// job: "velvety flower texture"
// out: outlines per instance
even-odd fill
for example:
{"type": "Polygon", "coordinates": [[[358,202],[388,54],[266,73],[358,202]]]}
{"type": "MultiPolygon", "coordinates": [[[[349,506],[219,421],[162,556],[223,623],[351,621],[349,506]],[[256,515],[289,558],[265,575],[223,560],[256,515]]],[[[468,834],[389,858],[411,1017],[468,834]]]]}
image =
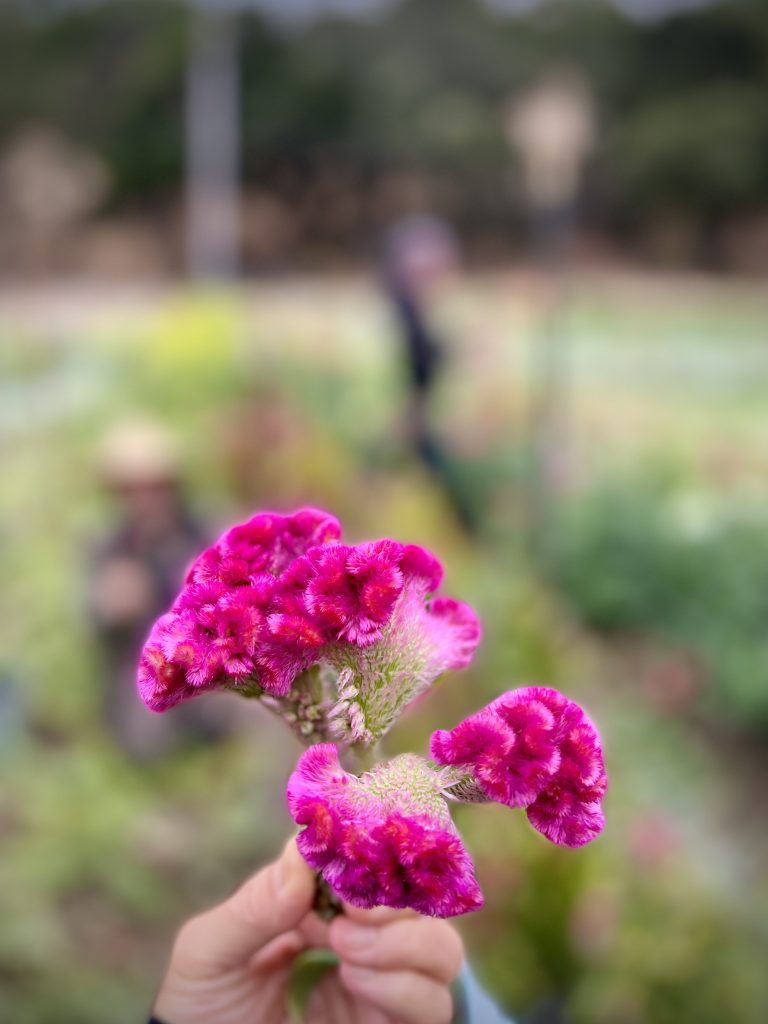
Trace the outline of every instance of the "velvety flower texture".
{"type": "Polygon", "coordinates": [[[442,567],[425,549],[386,539],[354,545],[341,544],[339,522],[323,511],[307,508],[288,515],[259,513],[246,523],[232,528],[197,558],[171,611],[156,622],[143,649],[137,681],[143,701],[158,712],[207,690],[222,687],[286,698],[297,676],[316,665],[323,669],[328,691],[324,712],[328,734],[341,742],[370,744],[390,727],[406,704],[425,691],[442,671],[467,665],[480,639],[480,624],[470,607],[446,597],[429,597],[441,583],[442,567]]]}
{"type": "Polygon", "coordinates": [[[337,520],[321,510],[306,508],[289,515],[258,513],[250,521],[227,530],[218,541],[199,556],[189,570],[183,587],[171,610],[155,623],[142,651],[137,678],[140,696],[150,709],[158,712],[215,687],[238,687],[250,681],[271,692],[283,692],[290,684],[288,661],[301,668],[303,652],[323,643],[319,635],[294,636],[290,652],[274,652],[279,643],[270,636],[268,619],[282,573],[301,555],[309,549],[338,539],[342,530],[337,520]]]}
{"type": "Polygon", "coordinates": [[[513,807],[524,807],[532,825],[555,844],[578,847],[595,838],[605,826],[601,802],[608,783],[599,735],[583,709],[555,690],[538,686],[509,691],[450,731],[436,731],[431,738],[431,752],[437,764],[457,768],[457,773],[448,775],[447,793],[465,801],[491,800],[513,807]]]}
{"type": "Polygon", "coordinates": [[[296,823],[303,826],[296,843],[309,864],[320,871],[329,885],[344,900],[363,909],[381,905],[397,908],[410,907],[423,914],[445,918],[480,908],[483,902],[471,861],[453,824],[447,804],[440,791],[440,777],[422,758],[406,753],[360,777],[344,772],[333,744],[317,744],[303,753],[287,787],[288,806],[296,823]]]}
{"type": "Polygon", "coordinates": [[[305,603],[313,616],[335,639],[324,652],[327,662],[339,673],[338,702],[330,713],[333,735],[342,741],[370,743],[387,732],[408,703],[427,690],[443,670],[464,668],[471,660],[482,635],[479,620],[469,606],[448,597],[427,597],[441,585],[442,568],[437,560],[421,547],[383,540],[351,547],[331,546],[309,555],[315,574],[306,591],[305,603]]]}

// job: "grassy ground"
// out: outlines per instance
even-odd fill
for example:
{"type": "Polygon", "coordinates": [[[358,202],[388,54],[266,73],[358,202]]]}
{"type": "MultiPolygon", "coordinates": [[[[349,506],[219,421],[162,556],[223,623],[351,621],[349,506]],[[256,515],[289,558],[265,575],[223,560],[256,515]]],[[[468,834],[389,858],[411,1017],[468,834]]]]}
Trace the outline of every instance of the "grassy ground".
{"type": "Polygon", "coordinates": [[[257,507],[310,500],[334,509],[355,537],[391,534],[427,544],[446,561],[447,590],[475,603],[486,623],[486,640],[476,666],[449,681],[393,734],[391,748],[422,748],[431,727],[446,725],[505,687],[537,678],[584,699],[605,730],[612,781],[607,834],[580,854],[550,849],[514,813],[467,808],[460,816],[490,905],[462,926],[480,971],[507,1006],[537,1019],[609,1024],[765,1020],[765,829],[748,819],[744,765],[632,678],[639,664],[579,629],[528,560],[521,532],[532,382],[547,332],[564,343],[563,480],[579,489],[605,474],[672,467],[689,492],[761,510],[765,505],[768,298],[756,284],[614,276],[576,279],[560,297],[535,276],[519,273],[471,279],[458,288],[439,311],[452,349],[434,410],[464,486],[473,492],[483,528],[474,540],[464,535],[438,485],[405,454],[400,376],[386,311],[365,280],[293,280],[224,293],[155,288],[111,292],[68,287],[0,295],[0,573],[0,726],[4,784],[0,793],[0,1009],[4,1019],[61,1023],[142,1020],[174,925],[186,914],[223,893],[275,847],[289,826],[281,789],[297,750],[254,714],[223,745],[183,752],[150,767],[133,765],[111,745],[98,720],[101,677],[84,628],[82,544],[109,519],[93,475],[94,450],[109,423],[136,409],[161,417],[178,431],[188,464],[191,494],[212,523],[257,507]]]}

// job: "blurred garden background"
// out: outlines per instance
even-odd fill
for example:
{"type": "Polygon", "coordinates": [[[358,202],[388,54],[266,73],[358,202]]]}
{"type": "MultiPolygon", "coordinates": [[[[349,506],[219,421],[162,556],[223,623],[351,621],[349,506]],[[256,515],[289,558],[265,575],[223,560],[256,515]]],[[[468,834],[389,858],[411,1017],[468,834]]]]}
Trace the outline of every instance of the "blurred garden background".
{"type": "Polygon", "coordinates": [[[446,679],[388,737],[388,750],[423,749],[428,736],[509,687],[541,681],[583,702],[602,727],[611,782],[605,835],[583,851],[554,849],[509,811],[458,809],[488,905],[459,924],[480,979],[511,1015],[528,1024],[762,1024],[768,1016],[768,6],[763,2],[459,0],[228,2],[5,0],[0,22],[0,1017],[24,1024],[127,1024],[145,1019],[175,928],[184,917],[222,896],[277,849],[290,829],[283,787],[300,749],[261,712],[232,696],[201,697],[195,716],[153,718],[132,695],[136,637],[195,542],[259,508],[328,507],[354,540],[388,535],[427,545],[446,563],[447,591],[475,605],[486,636],[473,668],[446,679]]]}

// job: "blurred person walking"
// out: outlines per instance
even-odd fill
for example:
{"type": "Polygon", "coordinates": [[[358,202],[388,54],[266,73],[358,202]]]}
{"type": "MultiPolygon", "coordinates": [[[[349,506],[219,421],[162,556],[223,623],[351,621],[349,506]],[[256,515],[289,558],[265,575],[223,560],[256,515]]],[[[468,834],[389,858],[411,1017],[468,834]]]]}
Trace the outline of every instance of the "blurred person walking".
{"type": "Polygon", "coordinates": [[[474,516],[462,489],[457,483],[450,460],[432,425],[430,403],[446,357],[443,343],[432,322],[431,313],[434,292],[458,266],[460,253],[458,242],[452,229],[440,219],[423,215],[403,219],[391,227],[384,240],[382,259],[382,274],[385,291],[394,310],[407,377],[409,440],[415,455],[438,481],[460,522],[468,529],[474,529],[474,516]]]}
{"type": "Polygon", "coordinates": [[[105,537],[93,544],[88,556],[88,614],[105,673],[103,712],[107,727],[126,752],[137,758],[150,758],[165,753],[182,740],[212,739],[221,733],[221,724],[209,706],[201,714],[195,707],[179,709],[185,713],[171,718],[151,715],[135,697],[135,669],[139,651],[152,622],[171,604],[188,564],[208,541],[207,533],[192,512],[184,492],[180,456],[173,436],[162,426],[146,419],[117,424],[104,438],[99,456],[98,476],[114,506],[114,525],[105,537]]]}

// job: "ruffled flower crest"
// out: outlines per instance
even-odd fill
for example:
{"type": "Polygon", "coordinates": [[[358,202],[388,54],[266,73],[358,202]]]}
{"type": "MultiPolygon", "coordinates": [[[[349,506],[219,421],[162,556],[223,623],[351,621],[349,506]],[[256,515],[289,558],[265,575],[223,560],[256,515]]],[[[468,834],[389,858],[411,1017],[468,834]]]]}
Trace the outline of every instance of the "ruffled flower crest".
{"type": "Polygon", "coordinates": [[[442,567],[423,547],[380,541],[349,548],[331,547],[318,554],[315,578],[308,588],[307,601],[336,636],[325,652],[328,663],[338,671],[338,702],[331,712],[331,733],[341,742],[370,744],[386,733],[408,704],[427,690],[443,671],[463,668],[470,663],[482,635],[479,621],[470,606],[449,598],[428,596],[441,584],[442,567]]]}
{"type": "MultiPolygon", "coordinates": [[[[259,513],[247,522],[227,530],[217,542],[197,557],[171,610],[155,623],[142,651],[137,681],[140,697],[151,710],[160,712],[211,689],[231,688],[249,695],[264,690],[280,693],[291,687],[282,663],[277,667],[269,649],[268,617],[282,572],[298,557],[311,548],[336,540],[342,531],[337,520],[321,510],[307,508],[290,515],[259,513]]],[[[296,672],[301,669],[302,658],[294,657],[296,672]]],[[[293,647],[300,649],[299,638],[293,647]]]]}
{"type": "Polygon", "coordinates": [[[409,907],[430,916],[449,917],[479,908],[483,902],[472,864],[453,823],[446,801],[440,791],[440,776],[422,758],[406,753],[360,777],[344,772],[333,744],[318,744],[305,751],[289,781],[287,792],[289,809],[295,822],[304,827],[296,841],[307,862],[319,871],[338,896],[357,907],[384,905],[398,908],[409,907]]]}
{"type": "Polygon", "coordinates": [[[480,623],[470,607],[447,597],[430,597],[442,580],[442,566],[426,549],[386,539],[354,545],[341,544],[339,522],[321,510],[303,509],[291,515],[261,513],[231,529],[196,559],[170,612],[155,623],[143,651],[138,678],[140,695],[150,709],[160,711],[211,689],[226,688],[264,700],[310,742],[332,738],[340,743],[370,745],[386,732],[407,704],[426,690],[444,670],[468,665],[480,640],[480,623]],[[312,718],[308,720],[307,691],[311,690],[312,718]]]}
{"type": "Polygon", "coordinates": [[[342,768],[337,747],[346,748],[345,763],[356,763],[443,671],[468,666],[481,638],[481,625],[469,605],[437,594],[444,573],[438,560],[424,548],[387,539],[349,545],[342,542],[339,522],[323,510],[308,508],[287,515],[263,512],[230,529],[195,560],[171,609],[154,624],[141,654],[137,682],[145,705],[158,712],[212,689],[228,689],[259,700],[279,715],[308,746],[290,779],[287,794],[290,813],[301,829],[297,842],[303,856],[340,898],[360,907],[386,905],[444,918],[477,909],[483,903],[472,862],[450,817],[450,803],[493,801],[525,810],[531,825],[554,843],[576,847],[595,839],[605,825],[601,802],[608,784],[599,735],[584,710],[555,690],[538,686],[509,691],[450,730],[438,730],[431,737],[433,764],[414,754],[403,754],[358,776],[342,768]]]}
{"type": "Polygon", "coordinates": [[[446,766],[446,794],[464,802],[494,801],[512,807],[524,807],[531,825],[556,844],[579,847],[595,838],[605,826],[601,801],[608,785],[601,745],[596,729],[582,708],[553,689],[529,687],[507,692],[451,730],[434,732],[429,749],[438,765],[446,766]]]}

